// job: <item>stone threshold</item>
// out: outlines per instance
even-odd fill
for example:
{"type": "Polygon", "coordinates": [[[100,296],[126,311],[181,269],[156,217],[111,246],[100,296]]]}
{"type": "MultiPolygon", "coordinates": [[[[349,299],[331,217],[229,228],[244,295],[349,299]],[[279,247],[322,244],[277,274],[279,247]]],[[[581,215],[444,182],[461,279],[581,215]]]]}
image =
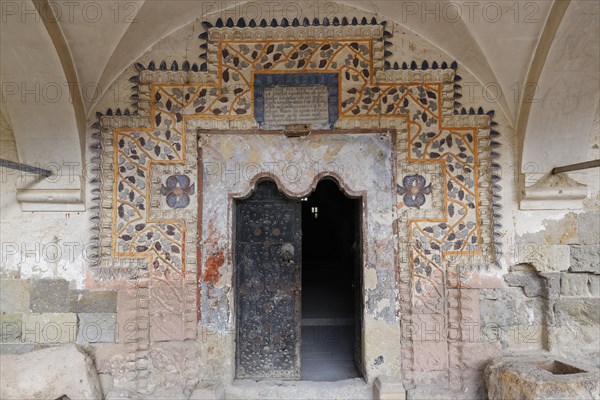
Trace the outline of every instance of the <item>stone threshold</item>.
{"type": "Polygon", "coordinates": [[[270,381],[236,380],[232,384],[225,387],[225,398],[233,400],[280,400],[291,399],[295,400],[330,399],[340,399],[369,400],[373,399],[373,391],[372,386],[368,384],[361,378],[356,378],[332,382],[296,381],[280,381],[276,380],[270,381]]]}

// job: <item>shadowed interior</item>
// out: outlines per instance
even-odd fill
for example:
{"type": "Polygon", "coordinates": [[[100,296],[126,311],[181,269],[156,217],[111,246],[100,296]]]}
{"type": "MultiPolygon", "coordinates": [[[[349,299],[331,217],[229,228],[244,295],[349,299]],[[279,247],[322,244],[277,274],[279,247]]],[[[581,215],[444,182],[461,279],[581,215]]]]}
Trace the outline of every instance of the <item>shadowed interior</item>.
{"type": "Polygon", "coordinates": [[[356,347],[360,340],[360,327],[355,328],[361,317],[357,315],[357,290],[360,290],[358,268],[360,237],[358,233],[360,204],[358,200],[348,198],[333,180],[322,180],[313,193],[302,201],[302,260],[302,344],[301,351],[303,380],[330,381],[353,378],[361,375],[355,365],[358,352],[356,347]]]}

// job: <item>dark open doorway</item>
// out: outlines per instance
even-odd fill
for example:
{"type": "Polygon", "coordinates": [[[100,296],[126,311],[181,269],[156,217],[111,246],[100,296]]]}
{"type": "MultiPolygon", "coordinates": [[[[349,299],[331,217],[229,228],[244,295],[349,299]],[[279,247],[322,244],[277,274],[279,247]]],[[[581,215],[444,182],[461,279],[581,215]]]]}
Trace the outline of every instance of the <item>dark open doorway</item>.
{"type": "Polygon", "coordinates": [[[335,181],[327,178],[318,183],[316,190],[302,201],[302,320],[301,375],[303,380],[324,381],[334,381],[362,376],[361,324],[362,312],[361,251],[361,203],[359,199],[353,199],[346,196],[335,181]]]}

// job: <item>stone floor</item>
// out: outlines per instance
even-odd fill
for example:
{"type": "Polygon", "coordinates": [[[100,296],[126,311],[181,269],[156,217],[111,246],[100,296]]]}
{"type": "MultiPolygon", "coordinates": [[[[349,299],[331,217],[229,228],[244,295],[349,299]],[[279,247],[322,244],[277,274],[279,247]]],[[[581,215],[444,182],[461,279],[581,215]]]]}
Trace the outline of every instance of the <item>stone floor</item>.
{"type": "Polygon", "coordinates": [[[302,333],[301,358],[301,376],[303,381],[335,381],[361,377],[353,364],[354,329],[353,325],[317,325],[315,326],[302,326],[302,333]]]}
{"type": "Polygon", "coordinates": [[[301,376],[303,381],[337,381],[361,377],[354,365],[354,323],[352,290],[350,282],[343,283],[325,279],[311,282],[303,287],[302,310],[301,376]]]}

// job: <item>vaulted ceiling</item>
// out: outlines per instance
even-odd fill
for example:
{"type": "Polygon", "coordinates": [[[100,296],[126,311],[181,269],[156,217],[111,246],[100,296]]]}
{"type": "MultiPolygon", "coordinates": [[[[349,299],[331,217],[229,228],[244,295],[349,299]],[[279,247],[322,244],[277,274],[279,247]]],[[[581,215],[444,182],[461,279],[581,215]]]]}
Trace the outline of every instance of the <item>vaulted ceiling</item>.
{"type": "MultiPolygon", "coordinates": [[[[354,7],[358,16],[374,14],[383,20],[394,21],[417,34],[448,54],[488,89],[490,98],[497,97],[499,89],[504,93],[497,106],[509,125],[517,131],[517,145],[521,160],[536,161],[544,171],[558,163],[580,161],[585,151],[579,142],[584,142],[598,108],[599,88],[599,2],[583,0],[542,0],[522,2],[484,0],[475,2],[376,0],[372,1],[344,1],[344,6],[354,7]],[[537,88],[534,102],[528,101],[527,86],[537,88]],[[560,143],[561,148],[553,146],[553,142],[560,143]]],[[[207,14],[219,13],[239,18],[244,3],[182,0],[109,2],[86,0],[67,4],[58,0],[24,0],[20,2],[2,2],[0,77],[2,84],[2,112],[14,131],[20,161],[32,163],[43,160],[68,160],[83,160],[86,127],[94,118],[95,108],[100,96],[123,71],[160,39],[207,14]],[[42,98],[35,101],[30,91],[36,81],[41,85],[42,98]],[[56,89],[59,85],[68,96],[59,96],[55,102],[46,101],[56,89]]],[[[299,11],[326,14],[328,3],[310,1],[289,3],[257,2],[246,10],[263,10],[263,17],[295,16],[299,11]]]]}

